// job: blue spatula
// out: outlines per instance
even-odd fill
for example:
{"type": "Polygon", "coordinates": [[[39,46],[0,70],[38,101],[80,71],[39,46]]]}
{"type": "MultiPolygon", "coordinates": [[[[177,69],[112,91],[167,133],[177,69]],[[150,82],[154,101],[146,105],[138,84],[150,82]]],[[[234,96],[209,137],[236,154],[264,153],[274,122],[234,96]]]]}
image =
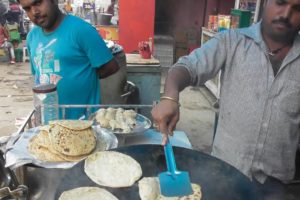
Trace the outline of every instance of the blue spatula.
{"type": "Polygon", "coordinates": [[[167,197],[182,196],[186,196],[192,194],[192,189],[189,176],[189,173],[185,171],[179,171],[176,169],[176,165],[173,151],[172,146],[168,138],[166,145],[164,146],[164,150],[166,159],[167,169],[168,171],[160,173],[159,176],[159,180],[161,193],[162,195],[167,197]]]}

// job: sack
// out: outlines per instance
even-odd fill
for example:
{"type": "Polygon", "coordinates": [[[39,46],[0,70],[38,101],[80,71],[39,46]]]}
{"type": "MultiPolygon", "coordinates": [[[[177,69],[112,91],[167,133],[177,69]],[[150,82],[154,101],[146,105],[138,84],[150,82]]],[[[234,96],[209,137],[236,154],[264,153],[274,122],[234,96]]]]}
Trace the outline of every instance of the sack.
{"type": "Polygon", "coordinates": [[[0,56],[5,56],[6,54],[4,49],[0,49],[0,56]]]}
{"type": "Polygon", "coordinates": [[[17,31],[18,31],[18,27],[19,27],[18,23],[14,22],[15,23],[7,23],[5,26],[8,32],[17,31]]]}
{"type": "Polygon", "coordinates": [[[17,31],[11,31],[10,33],[9,31],[10,40],[11,42],[15,41],[20,42],[21,41],[21,37],[19,32],[17,31]]]}
{"type": "Polygon", "coordinates": [[[1,1],[0,2],[0,14],[1,18],[6,12],[7,14],[8,9],[6,5],[1,1]]]}

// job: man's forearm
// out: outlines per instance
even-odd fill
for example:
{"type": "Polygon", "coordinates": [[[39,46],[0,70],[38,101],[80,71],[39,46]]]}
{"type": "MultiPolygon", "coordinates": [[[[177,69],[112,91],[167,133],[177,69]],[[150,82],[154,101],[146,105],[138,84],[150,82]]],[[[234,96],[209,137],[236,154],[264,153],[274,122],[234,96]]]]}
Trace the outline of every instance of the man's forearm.
{"type": "Polygon", "coordinates": [[[175,67],[174,68],[170,70],[168,74],[166,79],[164,91],[164,95],[171,97],[177,100],[179,100],[179,94],[185,87],[189,86],[190,82],[190,76],[188,72],[185,68],[175,67]]]}
{"type": "Polygon", "coordinates": [[[117,61],[113,58],[113,59],[100,68],[99,68],[97,73],[98,73],[99,78],[102,79],[107,77],[115,73],[119,70],[120,67],[117,61]]]}

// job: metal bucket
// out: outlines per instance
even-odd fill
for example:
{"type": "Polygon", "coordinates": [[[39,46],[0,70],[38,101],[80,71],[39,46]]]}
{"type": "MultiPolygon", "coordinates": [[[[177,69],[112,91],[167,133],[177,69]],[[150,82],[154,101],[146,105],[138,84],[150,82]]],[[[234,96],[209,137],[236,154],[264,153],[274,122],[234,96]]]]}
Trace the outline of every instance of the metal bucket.
{"type": "Polygon", "coordinates": [[[100,25],[111,25],[111,22],[112,14],[104,13],[98,13],[96,14],[97,18],[97,24],[100,25]]]}
{"type": "Polygon", "coordinates": [[[101,103],[104,104],[125,104],[127,99],[121,96],[125,93],[126,93],[125,89],[127,81],[126,70],[126,57],[124,51],[122,50],[123,51],[114,54],[114,56],[120,67],[120,69],[114,74],[104,79],[100,79],[101,89],[101,103]]]}
{"type": "Polygon", "coordinates": [[[100,25],[111,25],[111,22],[110,21],[112,17],[112,14],[104,13],[96,13],[97,20],[97,24],[100,25]]]}

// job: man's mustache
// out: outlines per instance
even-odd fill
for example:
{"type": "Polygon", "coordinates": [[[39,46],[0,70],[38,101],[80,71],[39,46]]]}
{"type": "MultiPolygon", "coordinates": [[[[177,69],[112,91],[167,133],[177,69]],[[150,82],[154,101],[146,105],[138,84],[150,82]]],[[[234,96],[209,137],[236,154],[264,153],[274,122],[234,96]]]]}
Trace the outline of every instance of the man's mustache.
{"type": "Polygon", "coordinates": [[[35,15],[34,18],[36,20],[41,18],[41,16],[39,15],[35,15]]]}
{"type": "Polygon", "coordinates": [[[286,27],[291,28],[292,26],[287,18],[278,18],[280,19],[273,20],[272,23],[277,24],[284,24],[286,27]]]}

